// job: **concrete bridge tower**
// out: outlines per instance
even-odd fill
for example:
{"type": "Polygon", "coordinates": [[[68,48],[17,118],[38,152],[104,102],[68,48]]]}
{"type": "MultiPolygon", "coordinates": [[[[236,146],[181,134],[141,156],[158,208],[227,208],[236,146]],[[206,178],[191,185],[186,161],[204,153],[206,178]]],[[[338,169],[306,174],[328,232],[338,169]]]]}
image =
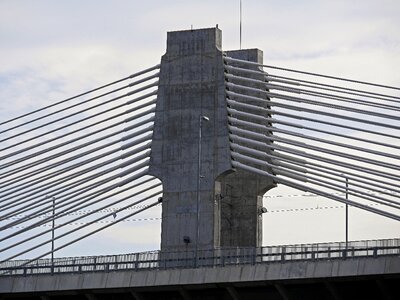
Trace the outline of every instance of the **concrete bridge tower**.
{"type": "MultiPolygon", "coordinates": [[[[166,54],[162,57],[150,167],[150,173],[160,179],[163,184],[163,193],[161,251],[180,251],[202,249],[214,249],[220,247],[259,247],[262,242],[262,217],[260,213],[262,205],[262,195],[275,185],[270,179],[239,170],[234,170],[231,162],[226,95],[224,57],[222,46],[221,31],[217,28],[168,32],[166,54]]],[[[262,52],[257,49],[230,51],[228,56],[262,63],[262,52]]]]}

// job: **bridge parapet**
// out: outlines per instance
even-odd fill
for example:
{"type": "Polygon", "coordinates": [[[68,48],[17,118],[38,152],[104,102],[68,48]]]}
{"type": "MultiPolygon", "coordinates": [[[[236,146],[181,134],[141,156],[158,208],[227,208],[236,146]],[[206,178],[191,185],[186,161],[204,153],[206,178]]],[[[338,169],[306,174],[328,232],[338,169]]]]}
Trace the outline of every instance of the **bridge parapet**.
{"type": "Polygon", "coordinates": [[[82,257],[55,258],[53,265],[49,259],[43,259],[28,265],[24,265],[25,260],[9,261],[0,265],[0,275],[7,276],[20,276],[48,274],[75,273],[124,271],[124,270],[137,271],[156,269],[160,270],[167,269],[203,267],[221,267],[235,265],[279,263],[295,261],[305,261],[324,260],[345,259],[361,257],[367,257],[374,258],[384,256],[400,256],[400,239],[387,239],[383,240],[351,241],[346,249],[345,242],[310,244],[289,245],[258,247],[226,248],[207,250],[198,250],[197,256],[194,251],[180,252],[168,252],[154,251],[117,255],[82,257]]]}

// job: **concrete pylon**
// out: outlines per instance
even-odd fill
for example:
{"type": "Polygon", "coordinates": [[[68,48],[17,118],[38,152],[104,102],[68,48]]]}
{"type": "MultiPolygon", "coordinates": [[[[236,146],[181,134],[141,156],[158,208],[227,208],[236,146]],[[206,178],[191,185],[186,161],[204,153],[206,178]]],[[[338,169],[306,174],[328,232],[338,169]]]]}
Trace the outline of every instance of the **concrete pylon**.
{"type": "MultiPolygon", "coordinates": [[[[223,246],[261,246],[261,219],[258,213],[261,203],[260,196],[273,185],[270,180],[232,169],[229,141],[228,118],[226,99],[223,52],[221,42],[221,31],[217,28],[171,32],[167,33],[167,53],[162,57],[149,173],[159,178],[163,184],[161,251],[185,251],[199,249],[214,249],[223,246]],[[229,215],[229,222],[223,221],[224,215],[229,215]]],[[[248,58],[259,60],[260,51],[253,51],[248,58]]],[[[234,57],[246,55],[244,51],[230,53],[234,57]]]]}
{"type": "MultiPolygon", "coordinates": [[[[271,179],[241,170],[235,170],[235,172],[230,172],[217,177],[215,184],[215,193],[219,195],[220,203],[221,230],[220,247],[257,247],[262,246],[262,221],[263,215],[261,210],[263,202],[262,197],[268,190],[276,186],[271,179]]],[[[232,58],[254,62],[263,64],[263,52],[258,49],[245,49],[225,52],[226,55],[232,58]]],[[[240,91],[250,96],[268,99],[265,95],[256,92],[240,91]]],[[[265,81],[264,75],[258,75],[246,74],[246,78],[256,79],[260,81],[265,81]]],[[[265,89],[262,84],[246,84],[249,86],[260,89],[265,89]]],[[[273,134],[267,130],[258,130],[250,129],[263,134],[273,134]]],[[[246,103],[257,106],[261,105],[255,101],[247,100],[246,103]]],[[[245,68],[260,71],[259,67],[255,66],[248,66],[245,68]]],[[[245,121],[253,121],[243,117],[241,119],[245,121]]],[[[266,168],[265,170],[272,173],[271,168],[266,168]]],[[[265,112],[263,117],[269,117],[265,112]]],[[[266,104],[264,108],[270,108],[266,104]]],[[[262,148],[257,150],[266,151],[262,148]]],[[[252,144],[250,148],[255,148],[252,144]]],[[[250,145],[243,144],[245,147],[250,145]]],[[[232,67],[236,65],[231,63],[232,67]]],[[[237,66],[243,68],[243,65],[237,66]]],[[[254,113],[250,110],[249,113],[254,113]]]]}

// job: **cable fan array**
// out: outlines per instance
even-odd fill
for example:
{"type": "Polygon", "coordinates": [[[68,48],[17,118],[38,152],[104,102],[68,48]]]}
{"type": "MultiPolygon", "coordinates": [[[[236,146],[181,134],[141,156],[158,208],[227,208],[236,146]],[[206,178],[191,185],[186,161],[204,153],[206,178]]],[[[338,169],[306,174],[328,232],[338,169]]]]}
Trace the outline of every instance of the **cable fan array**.
{"type": "Polygon", "coordinates": [[[55,103],[43,108],[0,123],[0,252],[1,262],[27,255],[34,258],[24,264],[30,263],[51,254],[159,204],[162,192],[161,183],[155,178],[147,175],[154,119],[160,65],[150,68],[68,99],[55,103]],[[66,225],[81,222],[81,226],[71,229],[66,225]],[[99,216],[94,214],[101,211],[106,213],[99,216]],[[84,209],[85,214],[76,214],[84,209]],[[106,224],[99,227],[99,223],[106,224]]]}
{"type": "MultiPolygon", "coordinates": [[[[27,255],[31,258],[23,263],[28,264],[62,249],[159,204],[162,191],[161,182],[148,174],[148,169],[160,65],[158,65],[119,80],[43,108],[0,123],[0,263],[27,255]],[[69,224],[79,225],[71,230],[69,224]]],[[[234,167],[272,178],[277,183],[322,196],[400,221],[400,153],[399,96],[389,94],[390,89],[398,93],[399,88],[280,68],[225,57],[226,90],[231,152],[234,167]],[[274,70],[277,74],[264,72],[263,68],[274,70]]]]}
{"type": "Polygon", "coordinates": [[[400,221],[400,151],[400,98],[390,91],[399,92],[399,88],[271,66],[225,57],[226,88],[231,146],[231,152],[234,167],[272,178],[277,183],[319,195],[400,221]],[[263,71],[264,67],[278,73],[274,74],[263,71]],[[380,204],[378,208],[371,206],[371,203],[380,204]],[[345,197],[336,194],[341,192],[345,197]]]}

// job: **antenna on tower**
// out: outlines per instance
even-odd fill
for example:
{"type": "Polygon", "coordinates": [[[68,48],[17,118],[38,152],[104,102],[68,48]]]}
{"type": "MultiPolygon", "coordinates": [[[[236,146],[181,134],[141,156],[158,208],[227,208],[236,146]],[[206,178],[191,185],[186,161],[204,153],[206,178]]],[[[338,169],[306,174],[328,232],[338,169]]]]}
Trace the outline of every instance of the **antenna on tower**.
{"type": "Polygon", "coordinates": [[[240,0],[240,50],[242,47],[242,0],[240,0]]]}

